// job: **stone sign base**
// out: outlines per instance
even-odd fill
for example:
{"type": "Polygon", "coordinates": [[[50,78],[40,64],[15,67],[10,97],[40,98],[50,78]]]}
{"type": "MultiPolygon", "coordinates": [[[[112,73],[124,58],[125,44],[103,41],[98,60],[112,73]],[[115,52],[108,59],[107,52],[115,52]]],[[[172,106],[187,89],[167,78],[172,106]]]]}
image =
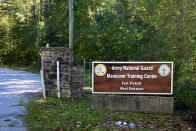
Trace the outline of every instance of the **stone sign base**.
{"type": "Polygon", "coordinates": [[[94,108],[101,108],[119,111],[131,111],[135,112],[139,111],[144,112],[156,112],[169,113],[173,113],[173,107],[174,99],[173,97],[169,97],[151,96],[136,96],[110,95],[92,95],[91,98],[91,107],[94,108]]]}

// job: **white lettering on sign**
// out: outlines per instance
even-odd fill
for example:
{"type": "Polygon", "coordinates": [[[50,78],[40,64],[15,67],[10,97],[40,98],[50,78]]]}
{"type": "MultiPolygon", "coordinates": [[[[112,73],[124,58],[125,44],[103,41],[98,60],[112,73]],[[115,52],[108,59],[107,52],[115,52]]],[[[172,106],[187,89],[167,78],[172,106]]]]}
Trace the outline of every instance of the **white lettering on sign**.
{"type": "Polygon", "coordinates": [[[120,90],[129,90],[129,88],[127,87],[120,87],[120,90]]]}
{"type": "Polygon", "coordinates": [[[146,78],[151,79],[149,78],[153,79],[157,78],[157,75],[152,74],[150,75],[144,74],[144,78],[146,78]]]}
{"type": "Polygon", "coordinates": [[[130,83],[128,82],[122,81],[122,85],[128,85],[130,83]]]}
{"type": "Polygon", "coordinates": [[[131,81],[128,83],[131,85],[141,85],[143,83],[139,82],[135,82],[131,81]]]}
{"type": "Polygon", "coordinates": [[[146,74],[142,75],[138,74],[129,74],[125,75],[121,74],[118,75],[114,74],[107,74],[107,76],[106,77],[110,79],[114,78],[115,79],[119,78],[126,79],[124,78],[135,79],[142,79],[140,80],[147,79],[154,79],[158,78],[158,76],[154,74],[146,74]]]}
{"type": "Polygon", "coordinates": [[[126,75],[119,75],[107,74],[107,78],[124,78],[122,79],[126,78],[126,75]]]}
{"type": "Polygon", "coordinates": [[[139,70],[140,69],[139,66],[123,66],[123,70],[127,70],[125,71],[132,70],[139,70]]]}
{"type": "Polygon", "coordinates": [[[153,66],[141,66],[141,70],[153,70],[153,66]]]}
{"type": "Polygon", "coordinates": [[[139,91],[144,90],[144,88],[140,88],[130,87],[120,87],[120,90],[123,91],[136,90],[141,90],[139,91]]]}
{"type": "Polygon", "coordinates": [[[121,70],[130,71],[134,71],[135,70],[136,71],[141,70],[148,71],[148,70],[152,71],[153,70],[153,66],[112,66],[112,70],[117,71],[123,71],[121,70]]]}
{"type": "Polygon", "coordinates": [[[127,78],[135,78],[143,80],[141,79],[143,79],[143,75],[135,74],[127,74],[127,78]]]}
{"type": "Polygon", "coordinates": [[[112,66],[112,70],[115,70],[122,71],[122,66],[118,67],[119,66],[112,66]]]}

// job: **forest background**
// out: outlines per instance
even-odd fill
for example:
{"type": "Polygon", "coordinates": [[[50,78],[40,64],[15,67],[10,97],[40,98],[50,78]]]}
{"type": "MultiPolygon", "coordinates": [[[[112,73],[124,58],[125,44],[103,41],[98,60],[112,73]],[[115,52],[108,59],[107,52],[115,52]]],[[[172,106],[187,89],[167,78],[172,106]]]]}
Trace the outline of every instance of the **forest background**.
{"type": "MultiPolygon", "coordinates": [[[[83,59],[89,60],[112,61],[174,61],[174,93],[176,108],[196,109],[196,0],[74,0],[74,63],[82,63],[83,59]]],[[[40,49],[49,43],[51,47],[59,46],[68,47],[69,45],[69,0],[0,0],[0,52],[1,64],[8,65],[14,64],[30,66],[29,65],[37,66],[40,49]],[[37,47],[39,42],[40,48],[37,47]]]]}

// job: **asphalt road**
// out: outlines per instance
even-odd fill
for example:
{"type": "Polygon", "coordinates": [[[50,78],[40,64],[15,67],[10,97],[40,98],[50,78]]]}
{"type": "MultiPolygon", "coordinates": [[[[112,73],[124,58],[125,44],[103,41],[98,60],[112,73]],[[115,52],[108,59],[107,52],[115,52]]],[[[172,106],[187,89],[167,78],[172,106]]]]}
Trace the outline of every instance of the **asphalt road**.
{"type": "Polygon", "coordinates": [[[32,97],[40,92],[42,87],[41,83],[41,79],[39,74],[35,74],[22,71],[14,70],[10,69],[0,68],[0,131],[23,131],[27,130],[23,121],[23,120],[18,119],[17,117],[21,115],[24,115],[26,109],[22,106],[20,104],[21,101],[27,101],[32,97]]]}

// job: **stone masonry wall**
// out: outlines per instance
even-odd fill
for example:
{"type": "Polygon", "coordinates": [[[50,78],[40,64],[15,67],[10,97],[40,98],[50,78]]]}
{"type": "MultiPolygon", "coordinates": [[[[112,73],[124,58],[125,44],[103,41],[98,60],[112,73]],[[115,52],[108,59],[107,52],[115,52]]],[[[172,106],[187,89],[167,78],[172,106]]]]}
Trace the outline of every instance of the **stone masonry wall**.
{"type": "Polygon", "coordinates": [[[43,48],[42,51],[42,68],[44,76],[44,85],[45,83],[46,96],[51,96],[56,97],[57,95],[57,61],[59,61],[60,82],[60,91],[61,97],[67,98],[72,97],[80,97],[82,96],[83,78],[83,68],[79,66],[75,65],[74,66],[71,62],[70,55],[70,50],[69,48],[59,47],[55,47],[51,48],[43,48]]]}

